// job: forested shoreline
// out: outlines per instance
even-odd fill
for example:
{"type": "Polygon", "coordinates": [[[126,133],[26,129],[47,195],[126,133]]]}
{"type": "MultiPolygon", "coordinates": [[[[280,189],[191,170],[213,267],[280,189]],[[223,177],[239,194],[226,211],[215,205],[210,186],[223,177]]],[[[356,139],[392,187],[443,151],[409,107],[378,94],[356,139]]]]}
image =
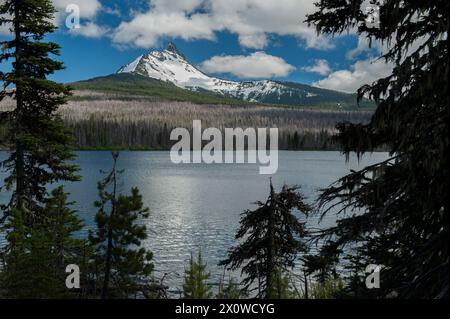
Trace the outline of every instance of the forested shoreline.
{"type": "MultiPolygon", "coordinates": [[[[72,100],[61,107],[58,113],[66,126],[70,129],[74,137],[74,148],[78,150],[169,150],[176,141],[170,141],[170,132],[177,127],[186,128],[192,132],[192,120],[201,120],[203,128],[214,127],[222,130],[226,128],[240,128],[277,127],[279,131],[279,150],[339,150],[339,145],[330,138],[337,132],[336,125],[341,122],[358,123],[368,123],[373,112],[369,111],[355,111],[288,108],[269,106],[237,105],[203,105],[186,102],[162,101],[136,98],[127,100],[115,98],[106,94],[91,92],[75,92],[75,96],[95,96],[95,99],[72,100]]],[[[0,104],[0,110],[5,111],[13,107],[13,101],[4,99],[0,104]]]]}
{"type": "Polygon", "coordinates": [[[448,1],[440,0],[429,2],[392,0],[380,4],[379,27],[368,27],[359,1],[317,0],[317,11],[307,16],[306,22],[324,35],[338,35],[348,30],[368,39],[390,44],[379,58],[394,66],[390,74],[360,88],[357,95],[361,99],[368,97],[377,104],[374,114],[290,109],[265,106],[199,105],[177,102],[100,99],[94,101],[70,100],[72,88],[48,79],[51,75],[64,69],[63,63],[53,59],[60,54],[58,44],[46,40],[57,27],[54,23],[55,8],[50,0],[5,0],[0,3],[0,26],[10,30],[9,38],[1,42],[0,61],[12,62],[9,70],[0,72],[2,108],[0,112],[1,144],[8,147],[7,157],[0,163],[5,177],[0,189],[8,194],[0,209],[0,232],[6,243],[0,248],[0,298],[21,299],[90,299],[167,298],[164,278],[154,278],[154,261],[158,257],[141,245],[151,231],[141,220],[151,218],[138,188],[120,189],[119,153],[112,151],[112,166],[97,183],[94,227],[84,239],[74,235],[84,227],[63,186],[80,180],[74,147],[166,147],[168,135],[172,127],[190,127],[193,119],[203,120],[205,127],[280,127],[280,148],[326,148],[338,145],[347,157],[356,153],[358,157],[384,147],[388,150],[388,158],[358,170],[353,170],[319,192],[319,198],[310,204],[297,186],[288,185],[276,190],[270,180],[266,201],[256,202],[256,209],[242,212],[234,243],[219,264],[224,267],[224,277],[216,294],[208,282],[210,274],[200,252],[193,252],[185,271],[182,299],[238,298],[282,299],[297,298],[449,299],[449,208],[448,195],[450,177],[449,126],[448,1]],[[309,229],[305,221],[312,216],[321,219],[330,214],[337,218],[335,224],[321,229],[309,229]],[[304,278],[302,287],[292,284],[289,274],[299,268],[304,278]],[[225,271],[240,271],[240,282],[230,276],[226,281],[225,271]]]}

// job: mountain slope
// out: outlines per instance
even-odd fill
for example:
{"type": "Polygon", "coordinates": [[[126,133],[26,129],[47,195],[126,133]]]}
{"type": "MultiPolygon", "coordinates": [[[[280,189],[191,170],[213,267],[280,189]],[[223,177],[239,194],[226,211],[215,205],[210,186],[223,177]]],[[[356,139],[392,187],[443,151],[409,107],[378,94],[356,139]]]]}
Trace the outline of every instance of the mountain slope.
{"type": "Polygon", "coordinates": [[[179,52],[174,44],[169,44],[164,51],[153,51],[147,54],[141,56],[131,63],[119,69],[118,74],[131,73],[171,83],[180,88],[196,92],[211,92],[227,97],[240,99],[245,101],[261,103],[291,105],[299,106],[310,105],[333,105],[336,107],[346,107],[356,105],[356,95],[343,93],[290,82],[284,82],[268,80],[246,81],[241,82],[226,80],[208,76],[187,61],[183,54],[179,52]]]}
{"type": "MultiPolygon", "coordinates": [[[[122,99],[126,99],[135,97],[144,98],[148,97],[172,101],[184,101],[201,104],[247,104],[247,102],[218,95],[211,92],[203,92],[205,93],[194,92],[180,88],[169,82],[154,79],[136,74],[128,73],[120,73],[76,82],[69,85],[76,90],[94,91],[107,93],[118,96],[122,99]]],[[[96,97],[82,97],[84,98],[94,99],[96,97]]],[[[74,96],[75,99],[80,99],[81,97],[74,96]]]]}

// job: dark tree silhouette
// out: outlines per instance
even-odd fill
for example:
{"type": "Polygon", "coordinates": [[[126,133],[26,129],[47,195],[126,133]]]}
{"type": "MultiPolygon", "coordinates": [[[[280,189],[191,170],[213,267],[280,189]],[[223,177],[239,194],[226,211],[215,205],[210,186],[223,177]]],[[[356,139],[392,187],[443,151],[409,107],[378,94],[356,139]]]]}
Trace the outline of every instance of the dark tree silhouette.
{"type": "Polygon", "coordinates": [[[3,267],[2,281],[6,296],[29,298],[41,298],[60,297],[64,295],[64,262],[73,258],[67,254],[75,242],[69,238],[79,225],[77,219],[66,203],[67,197],[61,188],[49,195],[47,189],[48,184],[64,181],[74,181],[79,178],[75,175],[78,167],[68,162],[75,158],[70,148],[71,137],[56,114],[58,107],[66,102],[66,98],[70,93],[69,87],[49,80],[46,77],[63,68],[63,64],[51,58],[59,53],[59,46],[51,42],[44,42],[44,37],[56,29],[52,21],[55,10],[50,0],[3,0],[0,5],[0,26],[9,28],[11,34],[5,41],[1,41],[0,63],[11,62],[11,70],[0,73],[0,101],[7,97],[13,100],[13,108],[0,112],[0,124],[6,131],[6,136],[2,136],[2,143],[10,149],[8,158],[0,164],[8,173],[1,188],[11,191],[12,195],[8,204],[0,206],[0,221],[6,234],[7,244],[2,246],[3,267]]]}
{"type": "Polygon", "coordinates": [[[11,173],[5,180],[5,188],[14,190],[11,201],[7,206],[2,208],[3,214],[0,218],[4,220],[12,208],[19,208],[24,215],[22,220],[27,223],[33,223],[42,217],[42,204],[47,194],[46,185],[58,181],[75,181],[76,166],[66,162],[75,158],[70,149],[71,137],[56,114],[58,107],[66,102],[66,98],[70,93],[69,87],[49,80],[46,77],[63,68],[62,62],[52,60],[51,55],[59,55],[59,46],[52,42],[43,42],[45,35],[54,31],[56,27],[52,21],[54,10],[51,0],[23,0],[19,1],[5,0],[0,6],[0,25],[9,27],[12,33],[10,40],[0,42],[1,47],[0,62],[12,60],[12,70],[8,72],[0,72],[0,78],[3,88],[0,92],[0,101],[7,96],[15,98],[15,106],[13,110],[0,113],[0,123],[8,127],[6,143],[11,149],[10,156],[1,164],[11,173]]]}
{"type": "Polygon", "coordinates": [[[424,1],[411,1],[389,0],[378,3],[380,10],[380,26],[367,25],[363,0],[321,0],[317,2],[318,11],[307,18],[307,22],[315,26],[318,32],[326,34],[338,34],[350,29],[357,29],[359,36],[366,36],[369,40],[383,42],[389,48],[381,57],[394,66],[392,74],[375,82],[361,87],[358,92],[360,98],[367,95],[377,103],[377,109],[368,125],[343,123],[338,126],[337,140],[343,147],[346,155],[355,152],[360,156],[383,145],[389,149],[390,156],[388,160],[351,173],[323,191],[320,199],[324,214],[340,205],[341,218],[335,227],[323,231],[321,238],[327,240],[322,252],[329,255],[338,254],[340,250],[357,256],[361,265],[372,263],[384,266],[381,275],[381,289],[377,290],[378,297],[389,296],[431,298],[449,298],[449,234],[448,230],[449,150],[449,102],[448,98],[449,78],[448,44],[447,39],[449,24],[448,18],[449,4],[448,0],[424,1]],[[349,210],[360,211],[354,214],[348,214],[349,210]]]}
{"type": "Polygon", "coordinates": [[[73,202],[67,202],[68,196],[64,191],[63,187],[58,187],[52,191],[51,196],[45,200],[46,219],[30,228],[23,222],[21,212],[13,208],[5,226],[8,246],[4,254],[0,254],[2,265],[2,271],[0,275],[1,296],[11,298],[68,298],[77,296],[77,291],[69,291],[65,285],[66,273],[66,266],[73,263],[80,265],[82,260],[81,252],[84,246],[84,240],[75,238],[74,234],[82,229],[83,225],[77,216],[75,211],[70,208],[73,202]]]}
{"type": "Polygon", "coordinates": [[[97,280],[102,287],[100,296],[104,299],[116,297],[125,298],[142,291],[142,288],[153,270],[152,262],[153,254],[144,248],[140,248],[142,240],[147,239],[146,226],[139,223],[139,219],[148,217],[148,209],[144,208],[142,198],[137,188],[132,188],[130,196],[120,195],[118,189],[118,176],[121,172],[117,170],[117,160],[119,153],[113,152],[113,167],[103,180],[98,183],[99,195],[100,199],[95,203],[99,210],[95,218],[97,228],[95,232],[90,232],[89,239],[96,251],[94,256],[95,262],[95,268],[98,272],[97,280]]]}
{"type": "Polygon", "coordinates": [[[243,213],[240,222],[241,226],[236,235],[236,240],[244,240],[244,242],[230,250],[228,258],[222,261],[220,265],[228,266],[232,271],[242,267],[242,271],[246,276],[243,280],[244,290],[254,291],[258,290],[257,298],[273,298],[275,280],[276,273],[293,267],[295,259],[298,253],[307,251],[307,247],[302,240],[306,235],[305,225],[294,216],[292,211],[296,209],[307,216],[311,209],[304,201],[304,197],[296,191],[300,188],[284,186],[280,193],[276,193],[271,182],[270,187],[270,195],[266,202],[257,202],[258,208],[253,211],[248,210],[243,213]],[[257,287],[251,287],[256,280],[257,287]]]}

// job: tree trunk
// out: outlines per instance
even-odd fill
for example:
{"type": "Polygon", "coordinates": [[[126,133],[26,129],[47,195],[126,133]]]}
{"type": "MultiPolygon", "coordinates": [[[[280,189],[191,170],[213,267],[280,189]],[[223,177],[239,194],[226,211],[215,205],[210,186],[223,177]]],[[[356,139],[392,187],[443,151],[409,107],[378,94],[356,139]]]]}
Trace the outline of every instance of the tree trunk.
{"type": "Polygon", "coordinates": [[[305,299],[309,299],[309,295],[308,280],[306,273],[305,271],[304,273],[305,289],[305,299]]]}
{"type": "Polygon", "coordinates": [[[270,298],[270,292],[273,287],[273,277],[275,268],[274,251],[274,212],[275,194],[273,186],[270,180],[270,194],[271,192],[270,198],[271,198],[269,210],[268,230],[268,240],[267,263],[266,286],[266,298],[270,298]]]}
{"type": "Polygon", "coordinates": [[[116,209],[116,198],[117,186],[116,169],[116,165],[117,157],[113,157],[114,159],[113,169],[112,173],[113,177],[113,196],[111,212],[108,222],[108,241],[106,254],[105,273],[104,281],[103,286],[101,298],[106,300],[108,297],[108,293],[110,276],[111,270],[111,264],[113,244],[113,236],[112,221],[114,217],[116,209]]]}
{"type": "MultiPolygon", "coordinates": [[[[20,209],[24,206],[25,187],[24,160],[24,149],[22,143],[17,137],[22,131],[23,93],[23,89],[20,80],[16,85],[16,91],[15,95],[16,99],[16,114],[14,131],[15,139],[16,159],[15,163],[16,175],[16,201],[13,206],[20,209]]],[[[21,36],[19,18],[20,20],[20,11],[17,1],[14,7],[14,22],[15,44],[15,70],[17,79],[21,79],[23,67],[21,59],[21,36]]]]}

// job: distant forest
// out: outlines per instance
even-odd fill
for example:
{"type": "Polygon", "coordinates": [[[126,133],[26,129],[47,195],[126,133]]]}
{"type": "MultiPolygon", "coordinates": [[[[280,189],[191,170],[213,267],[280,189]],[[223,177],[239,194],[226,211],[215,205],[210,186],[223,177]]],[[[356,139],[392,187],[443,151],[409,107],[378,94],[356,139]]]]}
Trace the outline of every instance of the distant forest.
{"type": "MultiPolygon", "coordinates": [[[[214,127],[221,129],[238,127],[242,128],[279,127],[279,150],[335,150],[339,148],[331,139],[332,134],[336,132],[336,124],[340,122],[363,123],[368,123],[373,112],[367,111],[355,111],[277,107],[273,106],[237,105],[221,104],[217,105],[205,104],[196,104],[188,102],[164,101],[135,96],[119,97],[102,93],[85,91],[77,91],[74,98],[60,108],[59,113],[65,124],[74,134],[75,149],[121,149],[144,150],[168,150],[177,141],[170,141],[170,133],[173,128],[180,127],[191,129],[193,120],[201,120],[203,128],[214,127]]],[[[6,110],[13,107],[12,102],[5,99],[0,105],[0,110],[6,110]]],[[[0,131],[1,137],[5,128],[0,131]]]]}

